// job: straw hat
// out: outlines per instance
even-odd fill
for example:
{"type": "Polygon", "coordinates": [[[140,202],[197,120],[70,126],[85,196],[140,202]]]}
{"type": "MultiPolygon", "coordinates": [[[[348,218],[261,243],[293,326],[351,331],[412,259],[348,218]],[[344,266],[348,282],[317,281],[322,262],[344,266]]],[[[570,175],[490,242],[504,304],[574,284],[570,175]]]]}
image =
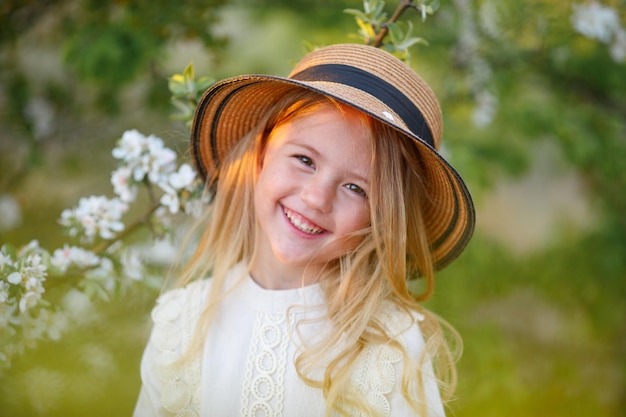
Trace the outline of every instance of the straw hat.
{"type": "Polygon", "coordinates": [[[414,143],[423,161],[424,180],[428,194],[424,210],[425,226],[435,267],[439,270],[460,254],[471,237],[475,222],[475,213],[471,197],[461,177],[439,154],[442,132],[442,117],[439,104],[431,88],[408,66],[392,55],[378,48],[355,44],[340,44],[322,48],[308,54],[296,66],[287,78],[265,75],[246,75],[230,78],[217,83],[207,90],[198,103],[192,127],[191,146],[196,165],[201,175],[211,183],[215,180],[220,162],[236,142],[252,129],[275,102],[287,92],[302,88],[316,91],[345,103],[398,130],[414,143]]]}

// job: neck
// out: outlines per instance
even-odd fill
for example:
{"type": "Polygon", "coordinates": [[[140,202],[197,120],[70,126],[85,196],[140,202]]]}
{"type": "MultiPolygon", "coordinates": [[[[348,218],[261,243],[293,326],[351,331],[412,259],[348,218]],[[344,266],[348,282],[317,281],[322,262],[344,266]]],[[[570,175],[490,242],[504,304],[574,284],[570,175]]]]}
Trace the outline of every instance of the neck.
{"type": "Polygon", "coordinates": [[[254,256],[250,265],[250,272],[251,276],[256,283],[263,288],[274,290],[282,290],[300,288],[316,283],[319,279],[320,273],[316,268],[307,268],[306,266],[294,265],[286,265],[276,261],[275,259],[261,256],[254,256]]]}

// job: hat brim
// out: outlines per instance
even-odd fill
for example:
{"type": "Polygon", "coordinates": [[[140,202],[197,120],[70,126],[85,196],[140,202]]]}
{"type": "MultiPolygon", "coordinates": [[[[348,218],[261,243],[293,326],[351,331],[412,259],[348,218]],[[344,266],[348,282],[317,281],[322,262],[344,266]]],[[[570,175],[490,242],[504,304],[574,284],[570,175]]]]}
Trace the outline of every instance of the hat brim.
{"type": "Polygon", "coordinates": [[[236,143],[256,126],[276,101],[291,91],[303,88],[328,96],[366,113],[373,118],[397,130],[414,142],[423,162],[422,168],[427,196],[424,207],[425,228],[431,248],[431,253],[435,269],[442,269],[461,253],[471,238],[475,222],[474,206],[468,189],[458,173],[432,146],[409,130],[398,115],[381,101],[359,89],[336,83],[320,81],[303,81],[268,75],[245,75],[227,79],[215,84],[203,95],[198,104],[192,128],[191,147],[196,166],[201,176],[210,183],[216,181],[220,163],[236,143]]]}

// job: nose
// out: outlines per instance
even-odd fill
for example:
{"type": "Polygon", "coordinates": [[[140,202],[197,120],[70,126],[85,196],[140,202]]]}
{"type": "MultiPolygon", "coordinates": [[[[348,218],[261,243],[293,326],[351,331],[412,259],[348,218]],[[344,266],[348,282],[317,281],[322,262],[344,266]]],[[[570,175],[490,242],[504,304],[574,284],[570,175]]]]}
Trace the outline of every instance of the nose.
{"type": "Polygon", "coordinates": [[[304,183],[300,194],[303,201],[311,208],[325,214],[329,213],[332,209],[332,205],[334,196],[334,186],[331,182],[319,177],[315,177],[304,183]]]}

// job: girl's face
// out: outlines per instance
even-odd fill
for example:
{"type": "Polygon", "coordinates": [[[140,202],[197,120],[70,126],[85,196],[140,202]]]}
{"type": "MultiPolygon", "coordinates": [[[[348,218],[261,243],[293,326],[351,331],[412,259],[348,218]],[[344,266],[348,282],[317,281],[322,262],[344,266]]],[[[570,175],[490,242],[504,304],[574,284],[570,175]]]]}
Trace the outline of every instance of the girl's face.
{"type": "Polygon", "coordinates": [[[256,255],[251,268],[252,275],[261,286],[272,289],[294,288],[311,283],[325,263],[329,262],[354,249],[361,239],[350,234],[369,226],[370,214],[368,199],[371,156],[370,132],[356,111],[347,107],[341,111],[333,105],[322,106],[318,111],[294,118],[271,131],[255,187],[254,200],[256,218],[260,228],[256,241],[256,255]]]}

